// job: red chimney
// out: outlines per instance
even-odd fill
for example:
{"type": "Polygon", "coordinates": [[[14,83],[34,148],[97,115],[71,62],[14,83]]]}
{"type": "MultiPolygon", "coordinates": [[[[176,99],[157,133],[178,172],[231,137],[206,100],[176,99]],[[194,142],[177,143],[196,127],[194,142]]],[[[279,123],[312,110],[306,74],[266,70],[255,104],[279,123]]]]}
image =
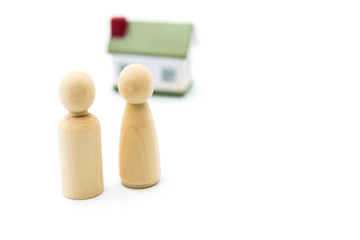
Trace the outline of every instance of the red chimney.
{"type": "Polygon", "coordinates": [[[111,20],[111,37],[124,37],[126,33],[128,23],[124,17],[113,17],[111,20]]]}

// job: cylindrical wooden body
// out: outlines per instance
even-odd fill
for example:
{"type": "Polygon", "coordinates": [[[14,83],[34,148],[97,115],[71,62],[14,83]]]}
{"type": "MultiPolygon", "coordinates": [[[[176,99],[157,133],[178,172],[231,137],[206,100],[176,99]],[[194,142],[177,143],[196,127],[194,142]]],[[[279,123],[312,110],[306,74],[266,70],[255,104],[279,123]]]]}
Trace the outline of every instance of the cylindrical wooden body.
{"type": "Polygon", "coordinates": [[[97,118],[93,114],[88,114],[84,116],[78,117],[67,115],[60,121],[58,129],[60,156],[62,175],[62,187],[64,196],[73,199],[85,199],[95,197],[103,192],[103,180],[102,161],[100,124],[97,118]]]}
{"type": "Polygon", "coordinates": [[[124,185],[133,188],[142,188],[149,187],[155,184],[159,181],[160,171],[159,153],[156,133],[151,112],[147,103],[142,104],[127,104],[124,113],[122,122],[120,138],[119,159],[120,176],[124,185]]]}

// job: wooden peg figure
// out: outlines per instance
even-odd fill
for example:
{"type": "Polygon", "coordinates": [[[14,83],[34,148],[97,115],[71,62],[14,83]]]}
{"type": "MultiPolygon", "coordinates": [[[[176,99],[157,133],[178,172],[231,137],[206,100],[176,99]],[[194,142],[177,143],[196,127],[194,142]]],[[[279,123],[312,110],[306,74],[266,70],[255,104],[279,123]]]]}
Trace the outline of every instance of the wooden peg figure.
{"type": "Polygon", "coordinates": [[[94,197],[102,193],[104,188],[103,181],[101,143],[100,124],[97,118],[88,112],[88,108],[92,105],[95,95],[95,89],[94,84],[90,77],[85,72],[72,72],[64,77],[61,81],[59,87],[59,97],[62,104],[69,112],[60,122],[58,128],[61,167],[62,171],[62,188],[64,196],[71,199],[86,199],[94,197]]]}
{"type": "Polygon", "coordinates": [[[152,186],[159,182],[160,170],[159,154],[157,138],[152,115],[147,101],[152,95],[154,89],[154,85],[151,73],[145,66],[138,64],[133,64],[127,66],[121,73],[118,81],[118,85],[120,93],[127,102],[122,121],[120,137],[119,162],[120,175],[123,185],[132,188],[144,188],[152,186]]]}

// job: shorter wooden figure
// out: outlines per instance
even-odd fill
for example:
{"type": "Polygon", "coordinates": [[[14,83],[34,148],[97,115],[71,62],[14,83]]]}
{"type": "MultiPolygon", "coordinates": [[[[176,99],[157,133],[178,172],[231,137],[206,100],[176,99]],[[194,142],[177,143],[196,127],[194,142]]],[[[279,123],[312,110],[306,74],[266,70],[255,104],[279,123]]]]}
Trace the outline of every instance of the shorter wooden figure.
{"type": "Polygon", "coordinates": [[[160,170],[159,153],[156,133],[152,116],[147,100],[152,94],[154,89],[154,85],[151,73],[145,66],[138,64],[130,64],[121,73],[119,77],[118,85],[120,93],[127,102],[122,121],[120,137],[119,160],[120,175],[123,185],[132,188],[145,188],[154,185],[159,182],[160,170]]]}
{"type": "Polygon", "coordinates": [[[59,94],[60,100],[63,105],[69,112],[60,122],[58,128],[59,145],[62,174],[62,187],[64,196],[71,199],[86,199],[94,197],[102,193],[104,188],[103,181],[101,142],[100,123],[96,117],[88,112],[88,108],[92,105],[95,95],[95,89],[94,84],[90,77],[85,72],[72,72],[64,77],[61,81],[59,87],[59,94]]]}

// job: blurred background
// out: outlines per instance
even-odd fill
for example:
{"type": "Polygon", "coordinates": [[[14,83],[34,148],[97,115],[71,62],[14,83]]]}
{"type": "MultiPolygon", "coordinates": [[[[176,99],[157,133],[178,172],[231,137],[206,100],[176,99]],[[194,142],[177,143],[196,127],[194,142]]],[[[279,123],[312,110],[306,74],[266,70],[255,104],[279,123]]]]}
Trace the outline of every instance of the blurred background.
{"type": "Polygon", "coordinates": [[[360,92],[360,3],[356,1],[186,1],[34,1],[1,1],[0,6],[0,144],[0,205],[1,239],[35,238],[40,239],[300,239],[359,239],[360,211],[359,112],[360,92]],[[106,50],[110,34],[110,19],[115,16],[124,16],[130,21],[194,23],[196,43],[192,60],[193,88],[183,98],[154,96],[149,101],[158,134],[162,171],[160,183],[152,188],[141,190],[128,189],[122,186],[118,174],[118,152],[120,127],[125,101],[113,90],[114,74],[112,59],[106,50]],[[67,112],[58,99],[58,83],[65,74],[73,70],[83,70],[92,77],[96,88],[95,102],[89,111],[99,118],[102,129],[102,144],[105,191],[101,196],[89,200],[75,201],[64,198],[61,193],[60,169],[57,136],[57,123],[67,112]]]}

